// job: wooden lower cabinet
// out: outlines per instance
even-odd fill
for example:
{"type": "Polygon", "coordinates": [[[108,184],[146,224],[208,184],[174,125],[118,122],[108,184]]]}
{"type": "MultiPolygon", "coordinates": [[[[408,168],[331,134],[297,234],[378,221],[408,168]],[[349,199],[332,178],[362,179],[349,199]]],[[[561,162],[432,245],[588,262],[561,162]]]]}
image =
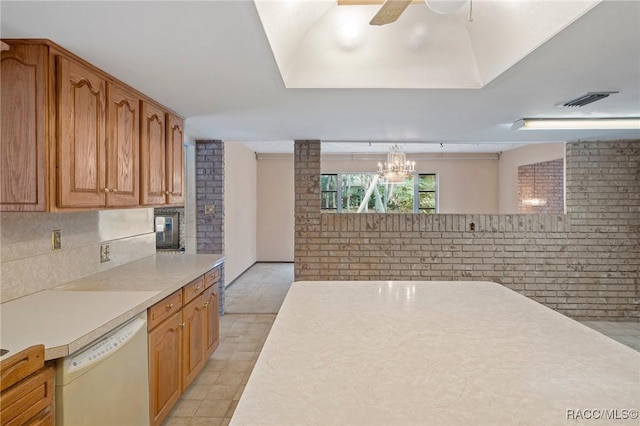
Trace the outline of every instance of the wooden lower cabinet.
{"type": "Polygon", "coordinates": [[[205,317],[204,294],[200,294],[183,308],[183,333],[182,348],[183,352],[182,371],[182,392],[186,389],[197,376],[204,366],[205,360],[204,336],[205,330],[205,317]]]}
{"type": "Polygon", "coordinates": [[[219,314],[218,310],[219,302],[219,284],[217,283],[207,289],[204,294],[205,302],[204,309],[204,313],[206,317],[205,324],[205,334],[206,338],[205,345],[205,359],[208,359],[213,353],[219,345],[219,314]]]}
{"type": "Polygon", "coordinates": [[[36,416],[29,420],[24,426],[55,426],[55,411],[51,408],[42,411],[36,416]]]}
{"type": "Polygon", "coordinates": [[[50,365],[44,365],[44,345],[36,345],[12,356],[0,363],[0,425],[5,426],[40,425],[53,425],[55,417],[54,402],[54,368],[50,365]]]}
{"type": "Polygon", "coordinates": [[[148,309],[148,326],[150,398],[150,419],[153,426],[160,425],[169,413],[182,394],[203,369],[207,361],[219,344],[218,291],[219,269],[214,267],[216,282],[204,278],[213,276],[211,271],[186,285],[181,289],[148,309]]]}
{"type": "Polygon", "coordinates": [[[150,401],[150,414],[151,424],[156,425],[161,423],[179,399],[182,392],[181,381],[182,321],[182,312],[177,312],[150,332],[148,337],[149,359],[150,401]]]}

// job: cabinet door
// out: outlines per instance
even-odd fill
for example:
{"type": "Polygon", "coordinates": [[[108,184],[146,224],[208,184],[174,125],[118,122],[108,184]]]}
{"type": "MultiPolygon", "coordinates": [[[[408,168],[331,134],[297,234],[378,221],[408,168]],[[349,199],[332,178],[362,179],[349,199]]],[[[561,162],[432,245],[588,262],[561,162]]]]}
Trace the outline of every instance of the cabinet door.
{"type": "Polygon", "coordinates": [[[141,170],[141,204],[146,205],[162,205],[166,203],[166,157],[165,128],[165,112],[159,107],[144,100],[141,104],[141,162],[140,166],[141,170]]]}
{"type": "Polygon", "coordinates": [[[21,46],[15,45],[1,54],[0,89],[1,102],[0,113],[0,192],[0,211],[46,211],[46,166],[45,161],[47,117],[45,108],[46,104],[46,92],[47,50],[46,46],[21,46]]]}
{"type": "Polygon", "coordinates": [[[184,141],[183,120],[176,116],[171,114],[167,114],[167,152],[168,156],[167,165],[167,172],[168,204],[180,204],[184,203],[183,186],[183,155],[184,149],[183,145],[184,141]]]}
{"type": "Polygon", "coordinates": [[[138,205],[140,201],[139,194],[139,145],[140,99],[131,91],[117,84],[109,84],[108,101],[109,106],[108,111],[109,138],[107,164],[107,184],[106,205],[118,207],[138,205]]]}
{"type": "Polygon", "coordinates": [[[205,313],[205,360],[210,358],[210,357],[218,346],[219,342],[219,315],[218,311],[219,295],[219,288],[217,283],[205,290],[205,301],[204,305],[205,313]]]}
{"type": "Polygon", "coordinates": [[[54,402],[54,367],[44,367],[9,388],[2,393],[0,397],[2,404],[0,408],[0,417],[2,420],[2,425],[22,425],[28,423],[28,420],[36,416],[44,410],[50,409],[54,402]]]}
{"type": "Polygon", "coordinates": [[[58,56],[58,161],[57,167],[58,207],[99,207],[105,205],[106,171],[106,81],[97,73],[89,68],[63,57],[58,56]]]}
{"type": "Polygon", "coordinates": [[[183,308],[183,353],[182,390],[184,391],[195,378],[204,366],[205,359],[204,336],[204,294],[201,294],[183,308]]]}
{"type": "Polygon", "coordinates": [[[55,412],[52,404],[51,406],[42,411],[37,415],[28,421],[25,426],[55,426],[55,412]]]}
{"type": "Polygon", "coordinates": [[[150,416],[152,425],[159,425],[179,399],[181,392],[181,344],[182,340],[181,313],[178,312],[149,333],[149,368],[150,390],[150,416]]]}

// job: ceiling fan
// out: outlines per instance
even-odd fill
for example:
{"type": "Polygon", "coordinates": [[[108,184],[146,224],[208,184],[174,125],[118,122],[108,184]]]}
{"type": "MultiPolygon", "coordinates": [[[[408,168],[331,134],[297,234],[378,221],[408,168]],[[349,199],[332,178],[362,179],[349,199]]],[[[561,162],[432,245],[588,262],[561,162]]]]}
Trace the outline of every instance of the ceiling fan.
{"type": "MultiPolygon", "coordinates": [[[[452,13],[461,8],[467,1],[465,0],[386,0],[381,8],[370,22],[370,25],[374,25],[379,26],[388,24],[396,21],[411,3],[421,3],[424,1],[430,9],[437,13],[444,14],[452,13]]],[[[472,0],[469,0],[470,5],[469,12],[469,21],[472,21],[472,0]]]]}

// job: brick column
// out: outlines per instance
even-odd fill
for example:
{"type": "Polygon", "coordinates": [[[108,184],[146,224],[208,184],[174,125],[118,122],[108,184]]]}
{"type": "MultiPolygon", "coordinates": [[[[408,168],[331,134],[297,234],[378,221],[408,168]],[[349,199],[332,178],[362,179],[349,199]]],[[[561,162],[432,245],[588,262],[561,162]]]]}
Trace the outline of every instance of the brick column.
{"type": "Polygon", "coordinates": [[[295,280],[310,280],[317,279],[320,275],[320,265],[317,258],[317,252],[314,254],[314,246],[320,244],[320,220],[321,216],[320,203],[320,154],[321,148],[320,141],[312,140],[308,141],[295,141],[294,156],[295,196],[295,280]]]}
{"type": "MultiPolygon", "coordinates": [[[[224,243],[224,145],[222,141],[216,140],[196,140],[196,244],[198,253],[209,254],[223,254],[225,250],[224,243]],[[215,209],[215,215],[205,215],[205,205],[213,205],[215,209]]],[[[219,314],[224,315],[224,265],[221,269],[220,288],[220,299],[219,314]]]]}

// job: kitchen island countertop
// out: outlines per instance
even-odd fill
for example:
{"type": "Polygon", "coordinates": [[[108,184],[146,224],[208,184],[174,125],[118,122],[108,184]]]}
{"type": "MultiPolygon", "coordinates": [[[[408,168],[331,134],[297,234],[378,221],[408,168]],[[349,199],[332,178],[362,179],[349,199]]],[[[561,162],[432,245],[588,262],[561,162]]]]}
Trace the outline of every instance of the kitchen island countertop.
{"type": "Polygon", "coordinates": [[[0,304],[0,347],[11,350],[5,357],[34,344],[45,344],[45,360],[60,358],[73,353],[144,311],[149,307],[224,261],[223,255],[210,255],[165,254],[144,258],[55,287],[0,304]]]}
{"type": "Polygon", "coordinates": [[[456,425],[493,425],[636,424],[640,401],[640,353],[499,284],[473,281],[430,282],[319,281],[315,282],[296,282],[291,286],[253,370],[232,418],[231,425],[456,425]]]}

